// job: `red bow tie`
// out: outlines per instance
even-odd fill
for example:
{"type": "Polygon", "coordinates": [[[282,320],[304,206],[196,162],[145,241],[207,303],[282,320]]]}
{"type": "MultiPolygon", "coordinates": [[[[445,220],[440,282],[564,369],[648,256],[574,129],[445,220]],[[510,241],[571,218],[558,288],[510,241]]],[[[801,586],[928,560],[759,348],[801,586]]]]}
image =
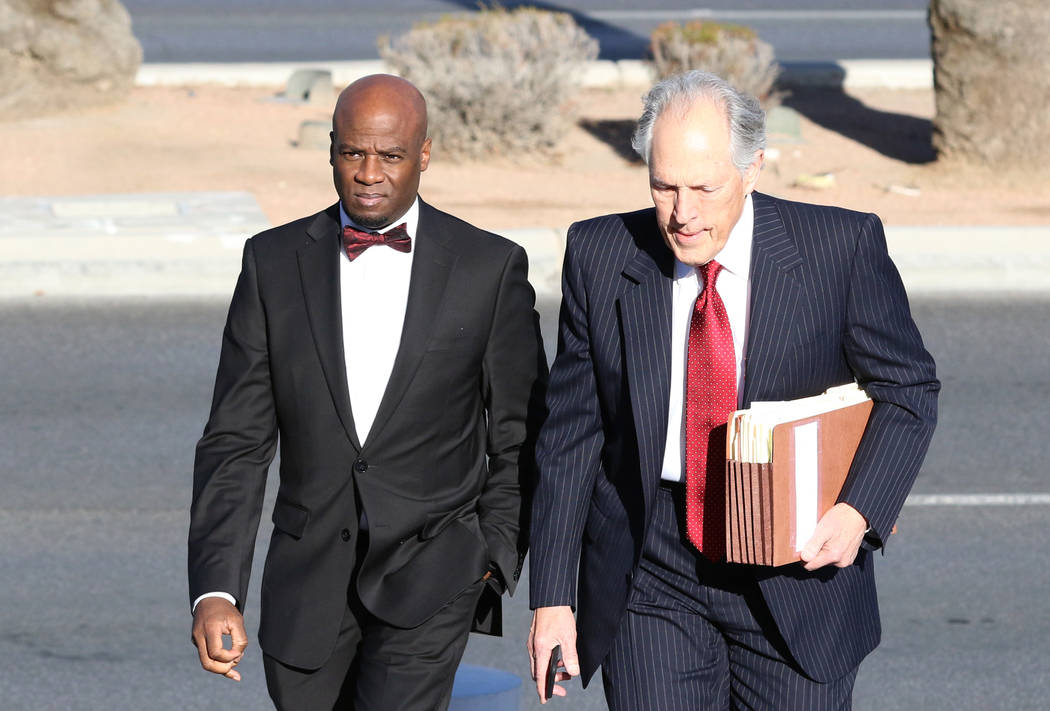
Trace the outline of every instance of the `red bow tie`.
{"type": "Polygon", "coordinates": [[[353,261],[370,246],[377,245],[386,245],[400,252],[406,253],[411,251],[411,239],[407,233],[407,224],[403,223],[382,234],[375,232],[360,231],[348,226],[343,227],[343,245],[349,260],[353,261]]]}

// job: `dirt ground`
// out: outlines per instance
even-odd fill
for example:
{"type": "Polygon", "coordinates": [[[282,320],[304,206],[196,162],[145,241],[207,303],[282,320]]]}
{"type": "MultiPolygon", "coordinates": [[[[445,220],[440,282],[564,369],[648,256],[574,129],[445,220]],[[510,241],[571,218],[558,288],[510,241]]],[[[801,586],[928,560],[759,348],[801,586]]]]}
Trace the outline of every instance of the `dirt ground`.
{"type": "MultiPolygon", "coordinates": [[[[19,196],[207,190],[247,190],[255,195],[269,219],[276,224],[319,210],[335,200],[326,150],[297,148],[298,127],[303,120],[329,120],[331,106],[297,105],[271,100],[277,89],[201,87],[137,89],[119,106],[0,124],[0,196],[19,196]]],[[[1021,225],[1050,223],[1050,178],[955,168],[932,161],[930,118],[934,110],[932,90],[867,90],[850,92],[811,89],[786,97],[787,111],[771,118],[770,154],[758,189],[779,196],[876,212],[889,224],[1021,225]],[[799,177],[830,173],[835,184],[822,190],[795,186],[799,177]]],[[[632,156],[628,144],[631,127],[640,110],[642,87],[583,91],[575,98],[579,119],[553,157],[460,162],[436,149],[420,190],[425,199],[485,228],[564,227],[573,221],[598,214],[639,208],[650,205],[645,167],[632,156]]]]}

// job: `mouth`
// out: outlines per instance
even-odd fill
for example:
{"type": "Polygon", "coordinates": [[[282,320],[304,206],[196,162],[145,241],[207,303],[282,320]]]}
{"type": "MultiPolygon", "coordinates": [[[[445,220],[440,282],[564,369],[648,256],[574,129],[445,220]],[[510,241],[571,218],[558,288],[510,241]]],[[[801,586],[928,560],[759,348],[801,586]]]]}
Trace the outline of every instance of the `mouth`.
{"type": "Polygon", "coordinates": [[[359,193],[354,195],[354,200],[364,207],[374,207],[380,204],[385,199],[385,195],[374,193],[359,193]]]}
{"type": "Polygon", "coordinates": [[[710,234],[710,230],[707,228],[697,230],[689,231],[681,229],[673,230],[669,231],[676,241],[682,244],[688,244],[697,241],[710,234]]]}

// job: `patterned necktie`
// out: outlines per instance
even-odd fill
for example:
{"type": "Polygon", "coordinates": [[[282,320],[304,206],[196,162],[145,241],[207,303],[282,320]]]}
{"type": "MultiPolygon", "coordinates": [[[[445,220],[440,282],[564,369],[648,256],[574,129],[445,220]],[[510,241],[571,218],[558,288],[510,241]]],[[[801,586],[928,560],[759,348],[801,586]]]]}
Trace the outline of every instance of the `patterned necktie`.
{"type": "Polygon", "coordinates": [[[721,265],[712,260],[697,269],[703,277],[704,288],[696,300],[690,324],[687,363],[686,406],[686,509],[688,538],[707,558],[717,561],[725,558],[725,449],[726,421],[737,405],[736,360],[732,333],[724,304],[715,287],[721,265]]]}
{"type": "Polygon", "coordinates": [[[407,224],[403,223],[382,234],[375,232],[360,231],[348,226],[343,227],[343,245],[349,259],[351,262],[372,245],[385,245],[404,253],[411,252],[411,239],[407,233],[407,224]]]}

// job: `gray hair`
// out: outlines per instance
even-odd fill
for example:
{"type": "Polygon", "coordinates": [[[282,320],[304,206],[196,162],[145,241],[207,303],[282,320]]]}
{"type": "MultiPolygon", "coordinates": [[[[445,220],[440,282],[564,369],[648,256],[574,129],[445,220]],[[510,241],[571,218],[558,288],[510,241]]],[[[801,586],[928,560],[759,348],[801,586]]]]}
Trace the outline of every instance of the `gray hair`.
{"type": "Polygon", "coordinates": [[[666,78],[653,86],[644,98],[644,108],[632,139],[632,147],[647,164],[650,160],[653,124],[671,106],[685,110],[701,99],[709,101],[725,110],[729,126],[731,158],[738,171],[743,174],[754,161],[756,153],[766,147],[765,114],[755,96],[737,90],[717,75],[699,70],[693,70],[666,78]]]}

